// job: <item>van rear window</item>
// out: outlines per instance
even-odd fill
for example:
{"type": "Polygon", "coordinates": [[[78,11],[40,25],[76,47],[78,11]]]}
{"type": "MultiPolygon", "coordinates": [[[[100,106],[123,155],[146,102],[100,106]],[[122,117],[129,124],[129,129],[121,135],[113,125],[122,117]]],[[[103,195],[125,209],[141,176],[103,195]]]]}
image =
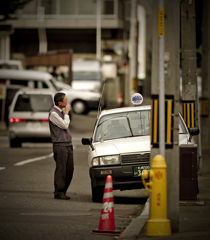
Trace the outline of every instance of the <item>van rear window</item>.
{"type": "Polygon", "coordinates": [[[28,112],[32,111],[33,112],[49,112],[53,106],[53,100],[51,95],[47,95],[27,94],[23,94],[18,96],[17,101],[15,105],[14,111],[19,111],[28,112]]]}

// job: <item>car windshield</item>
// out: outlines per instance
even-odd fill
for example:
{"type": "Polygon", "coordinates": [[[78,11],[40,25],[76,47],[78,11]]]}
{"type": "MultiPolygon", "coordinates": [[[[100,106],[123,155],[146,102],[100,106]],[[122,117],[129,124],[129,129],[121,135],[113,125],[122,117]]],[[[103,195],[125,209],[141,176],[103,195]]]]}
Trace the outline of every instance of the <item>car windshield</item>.
{"type": "Polygon", "coordinates": [[[92,71],[77,71],[79,72],[73,71],[73,80],[82,81],[99,81],[101,78],[101,74],[100,72],[92,71]]]}
{"type": "Polygon", "coordinates": [[[53,106],[53,100],[51,95],[47,94],[39,94],[41,95],[35,94],[22,94],[18,96],[15,106],[14,111],[18,111],[18,112],[22,111],[27,112],[33,111],[38,112],[49,112],[53,106]]]}
{"type": "Polygon", "coordinates": [[[131,137],[142,136],[146,136],[150,135],[150,110],[144,110],[140,111],[119,113],[107,115],[102,117],[99,122],[97,127],[94,142],[110,140],[120,138],[131,137]]]}
{"type": "Polygon", "coordinates": [[[63,89],[56,84],[56,80],[50,79],[51,84],[52,84],[56,91],[61,91],[63,89]]]}

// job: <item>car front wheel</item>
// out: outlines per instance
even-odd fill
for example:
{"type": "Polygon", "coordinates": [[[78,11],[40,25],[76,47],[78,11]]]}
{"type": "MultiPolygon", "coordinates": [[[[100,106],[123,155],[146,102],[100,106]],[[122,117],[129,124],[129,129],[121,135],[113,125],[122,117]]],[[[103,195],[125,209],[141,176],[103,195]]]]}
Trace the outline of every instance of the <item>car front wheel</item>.
{"type": "Polygon", "coordinates": [[[100,187],[93,187],[92,183],[91,185],[92,191],[92,201],[95,202],[102,202],[103,199],[104,187],[98,186],[100,187]]]}
{"type": "Polygon", "coordinates": [[[88,112],[85,102],[80,100],[76,100],[78,101],[75,101],[72,105],[73,112],[77,114],[86,114],[88,112]]]}
{"type": "Polygon", "coordinates": [[[17,147],[21,147],[22,142],[18,139],[17,138],[15,139],[10,139],[10,147],[13,148],[17,147]]]}

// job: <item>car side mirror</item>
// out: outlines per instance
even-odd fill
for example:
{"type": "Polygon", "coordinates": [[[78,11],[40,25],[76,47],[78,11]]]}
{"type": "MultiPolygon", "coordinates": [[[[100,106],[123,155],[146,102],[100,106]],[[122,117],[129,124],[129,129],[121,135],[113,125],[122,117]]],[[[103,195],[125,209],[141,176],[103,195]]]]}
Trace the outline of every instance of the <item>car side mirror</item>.
{"type": "Polygon", "coordinates": [[[192,137],[199,134],[200,132],[199,128],[190,128],[188,129],[190,134],[189,142],[191,142],[192,137]]]}
{"type": "Polygon", "coordinates": [[[93,152],[95,149],[92,143],[92,138],[82,138],[82,144],[85,145],[89,145],[91,148],[93,152]]]}

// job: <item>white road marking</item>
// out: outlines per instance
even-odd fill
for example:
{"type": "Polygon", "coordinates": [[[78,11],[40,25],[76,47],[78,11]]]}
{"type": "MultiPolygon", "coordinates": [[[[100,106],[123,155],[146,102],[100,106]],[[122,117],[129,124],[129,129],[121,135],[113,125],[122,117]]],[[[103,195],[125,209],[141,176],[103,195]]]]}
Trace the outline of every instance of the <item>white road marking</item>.
{"type": "Polygon", "coordinates": [[[6,168],[4,167],[0,167],[0,170],[4,170],[6,168]]]}
{"type": "Polygon", "coordinates": [[[43,160],[48,158],[53,157],[53,153],[50,154],[45,156],[35,158],[22,161],[15,164],[13,165],[16,166],[22,166],[22,165],[37,161],[43,160]]]}

